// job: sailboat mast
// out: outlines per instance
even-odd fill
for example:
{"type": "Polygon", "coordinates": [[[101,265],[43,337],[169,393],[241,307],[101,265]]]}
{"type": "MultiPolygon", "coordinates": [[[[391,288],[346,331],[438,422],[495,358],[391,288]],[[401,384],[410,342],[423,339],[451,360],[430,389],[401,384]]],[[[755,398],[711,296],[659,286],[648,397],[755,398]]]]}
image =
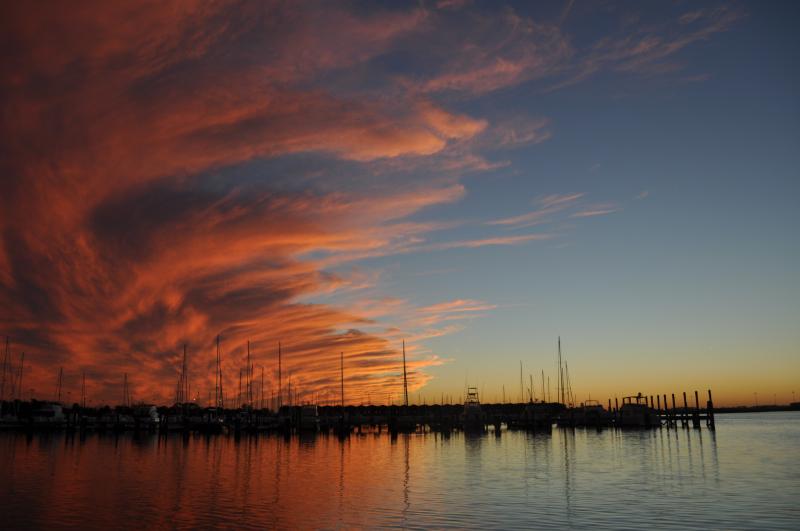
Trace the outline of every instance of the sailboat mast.
{"type": "Polygon", "coordinates": [[[405,343],[404,339],[402,343],[403,359],[403,377],[404,399],[404,404],[407,408],[408,404],[408,394],[407,377],[406,360],[405,343]]]}
{"type": "Polygon", "coordinates": [[[9,338],[7,335],[3,363],[2,374],[2,378],[0,381],[0,401],[4,400],[5,398],[6,375],[8,371],[9,361],[9,338]]]}
{"type": "Polygon", "coordinates": [[[22,383],[23,385],[24,365],[24,359],[26,353],[22,352],[20,361],[19,374],[17,380],[17,389],[18,387],[17,394],[19,395],[19,399],[22,400],[23,398],[23,388],[22,383]]]}
{"type": "Polygon", "coordinates": [[[340,362],[341,384],[341,396],[342,410],[344,414],[344,406],[345,402],[344,395],[344,382],[343,359],[343,352],[341,352],[340,355],[340,362]]]}
{"type": "Polygon", "coordinates": [[[60,367],[59,370],[59,375],[58,375],[56,399],[59,403],[61,402],[62,392],[63,371],[63,367],[60,367]]]}
{"type": "Polygon", "coordinates": [[[531,402],[533,402],[535,398],[533,383],[533,379],[532,374],[529,374],[530,382],[531,402]]]}
{"type": "Polygon", "coordinates": [[[562,364],[561,343],[559,335],[558,340],[558,352],[559,374],[559,379],[557,393],[558,394],[560,403],[564,404],[564,388],[563,386],[564,382],[564,378],[562,364]]]}
{"type": "Polygon", "coordinates": [[[279,410],[282,405],[282,376],[281,353],[281,344],[282,343],[278,342],[278,378],[279,382],[278,389],[278,402],[277,406],[279,410]]]}
{"type": "Polygon", "coordinates": [[[542,369],[541,373],[542,381],[542,389],[543,401],[547,401],[546,394],[545,381],[544,372],[542,369]]]}

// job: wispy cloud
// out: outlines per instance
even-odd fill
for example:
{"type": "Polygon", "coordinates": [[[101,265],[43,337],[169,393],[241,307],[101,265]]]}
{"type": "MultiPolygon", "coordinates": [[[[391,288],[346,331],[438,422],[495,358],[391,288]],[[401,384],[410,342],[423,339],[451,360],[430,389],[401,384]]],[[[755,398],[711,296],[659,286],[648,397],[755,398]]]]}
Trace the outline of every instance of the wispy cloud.
{"type": "Polygon", "coordinates": [[[621,209],[616,206],[611,204],[607,204],[603,205],[595,205],[591,206],[587,209],[572,213],[570,217],[577,218],[582,218],[599,216],[611,214],[619,211],[621,209]]]}

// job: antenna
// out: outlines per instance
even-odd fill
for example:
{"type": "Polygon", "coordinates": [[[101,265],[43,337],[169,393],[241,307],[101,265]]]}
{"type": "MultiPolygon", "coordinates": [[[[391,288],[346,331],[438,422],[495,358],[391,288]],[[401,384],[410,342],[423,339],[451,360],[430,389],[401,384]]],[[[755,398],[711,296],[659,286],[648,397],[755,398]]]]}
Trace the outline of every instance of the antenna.
{"type": "Polygon", "coordinates": [[[408,390],[407,379],[406,360],[405,343],[404,339],[402,343],[403,357],[403,378],[404,400],[404,404],[407,408],[408,404],[408,390]]]}

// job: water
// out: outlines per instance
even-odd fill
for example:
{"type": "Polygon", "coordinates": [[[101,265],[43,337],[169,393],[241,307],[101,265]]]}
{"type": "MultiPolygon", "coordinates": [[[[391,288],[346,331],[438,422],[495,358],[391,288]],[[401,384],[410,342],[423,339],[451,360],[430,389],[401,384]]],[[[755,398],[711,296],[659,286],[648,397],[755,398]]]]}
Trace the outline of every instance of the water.
{"type": "Polygon", "coordinates": [[[5,529],[214,528],[333,528],[337,527],[468,528],[595,528],[800,529],[800,413],[717,415],[717,432],[678,429],[647,431],[554,430],[551,436],[513,432],[481,436],[401,435],[394,441],[386,434],[355,435],[343,442],[330,435],[304,439],[263,436],[235,438],[231,436],[106,436],[0,434],[0,527],[5,529]]]}

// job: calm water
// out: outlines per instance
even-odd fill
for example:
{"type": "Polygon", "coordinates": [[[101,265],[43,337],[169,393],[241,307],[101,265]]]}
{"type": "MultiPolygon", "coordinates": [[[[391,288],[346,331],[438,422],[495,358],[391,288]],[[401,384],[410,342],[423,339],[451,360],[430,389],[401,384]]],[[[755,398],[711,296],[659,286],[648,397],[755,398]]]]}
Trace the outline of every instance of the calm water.
{"type": "Polygon", "coordinates": [[[534,436],[519,432],[473,437],[456,434],[446,438],[432,434],[400,436],[394,441],[385,433],[354,436],[342,443],[336,437],[296,438],[211,436],[174,437],[90,436],[0,434],[0,528],[29,528],[271,528],[366,527],[597,528],[800,529],[800,413],[791,413],[718,415],[717,431],[663,430],[640,432],[574,430],[534,436]]]}

